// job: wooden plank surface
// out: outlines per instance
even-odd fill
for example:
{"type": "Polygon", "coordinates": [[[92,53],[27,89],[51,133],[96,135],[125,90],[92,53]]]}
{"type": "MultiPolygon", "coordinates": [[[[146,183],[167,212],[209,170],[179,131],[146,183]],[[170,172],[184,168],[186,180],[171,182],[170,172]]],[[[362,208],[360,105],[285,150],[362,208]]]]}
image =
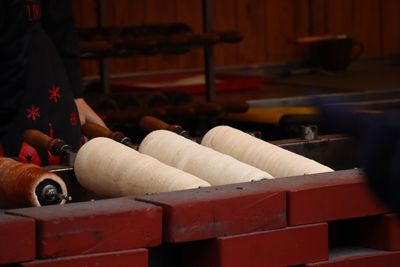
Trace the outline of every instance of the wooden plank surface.
{"type": "Polygon", "coordinates": [[[163,208],[163,241],[174,243],[188,242],[198,240],[203,240],[230,235],[246,233],[258,231],[282,228],[286,226],[286,191],[279,188],[276,190],[265,187],[259,188],[255,183],[241,183],[209,188],[201,188],[176,192],[169,192],[136,197],[137,200],[152,204],[163,208]]]}
{"type": "MultiPolygon", "coordinates": [[[[237,9],[238,7],[237,2],[242,0],[219,0],[213,2],[214,16],[214,29],[217,31],[238,30],[237,9]]],[[[227,44],[223,45],[219,45],[215,47],[215,61],[217,66],[236,65],[238,64],[238,44],[227,44]]],[[[247,32],[241,31],[244,35],[244,40],[248,39],[247,32]]]]}
{"type": "MultiPolygon", "coordinates": [[[[356,39],[364,43],[366,50],[364,56],[391,55],[400,53],[400,22],[400,1],[396,0],[288,0],[284,1],[274,0],[219,0],[213,2],[214,7],[213,17],[215,30],[219,31],[230,30],[238,30],[242,32],[245,38],[243,42],[237,45],[219,45],[215,47],[216,66],[253,65],[296,62],[306,60],[306,48],[301,48],[290,42],[293,38],[311,34],[315,35],[328,33],[339,34],[345,33],[354,35],[356,39]]],[[[108,13],[110,24],[119,26],[146,23],[168,23],[181,21],[187,23],[197,32],[202,31],[201,0],[172,0],[168,1],[154,0],[107,0],[108,13]]],[[[203,62],[202,49],[197,49],[183,56],[169,56],[135,57],[124,59],[112,60],[111,67],[111,73],[126,73],[140,71],[152,71],[196,68],[202,66],[203,62]]],[[[76,18],[77,25],[81,27],[96,26],[96,9],[95,0],[84,1],[72,1],[76,18]]],[[[95,61],[82,61],[82,74],[87,75],[97,74],[97,65],[95,61]]]]}
{"type": "Polygon", "coordinates": [[[311,29],[312,35],[326,34],[326,0],[308,0],[310,1],[311,9],[310,21],[311,25],[311,29]]]}
{"type": "Polygon", "coordinates": [[[349,0],[326,0],[326,33],[331,34],[351,34],[353,31],[353,1],[349,0]]]}
{"type": "Polygon", "coordinates": [[[266,3],[269,1],[261,0],[237,0],[237,11],[238,29],[245,33],[245,40],[238,45],[238,61],[241,64],[260,64],[266,62],[266,29],[265,17],[266,13],[266,3]]]}
{"type": "Polygon", "coordinates": [[[161,208],[148,204],[136,201],[131,198],[113,198],[115,199],[100,200],[92,202],[82,202],[59,206],[46,206],[38,208],[25,208],[8,210],[7,213],[22,217],[31,218],[36,221],[36,258],[41,259],[89,254],[112,251],[136,249],[157,246],[161,243],[162,233],[162,212],[161,208]]]}
{"type": "Polygon", "coordinates": [[[295,43],[296,38],[302,36],[307,35],[308,31],[307,1],[291,1],[269,0],[266,3],[266,28],[266,61],[269,63],[288,63],[298,59],[301,54],[300,50],[304,48],[295,43]]]}
{"type": "Polygon", "coordinates": [[[384,0],[382,3],[382,53],[386,55],[399,54],[400,50],[400,1],[396,0],[384,0]]]}
{"type": "MultiPolygon", "coordinates": [[[[111,25],[119,27],[124,26],[128,26],[141,25],[145,23],[146,4],[145,0],[117,0],[119,1],[112,0],[110,22],[111,25]]],[[[121,58],[114,58],[110,60],[110,73],[128,73],[140,71],[141,72],[148,70],[147,63],[147,56],[133,56],[135,57],[121,58]]]]}
{"type": "Polygon", "coordinates": [[[368,56],[379,55],[381,51],[381,32],[380,34],[381,22],[380,18],[381,2],[383,0],[354,0],[354,10],[353,14],[354,18],[354,34],[356,39],[364,44],[365,48],[364,56],[368,56]]]}
{"type": "MultiPolygon", "coordinates": [[[[202,24],[202,8],[201,1],[197,0],[176,0],[177,16],[177,21],[182,22],[190,26],[195,33],[200,33],[203,31],[202,24]]],[[[192,49],[187,53],[183,55],[177,56],[178,64],[180,69],[192,68],[196,68],[200,67],[204,65],[203,54],[202,49],[196,48],[197,49],[192,49]]]]}
{"type": "MultiPolygon", "coordinates": [[[[96,27],[96,0],[87,0],[85,1],[72,1],[73,13],[74,11],[75,25],[78,27],[96,27]]],[[[97,75],[98,71],[98,65],[97,61],[89,60],[81,60],[81,72],[83,76],[97,75]]]]}
{"type": "MultiPolygon", "coordinates": [[[[145,22],[150,24],[159,23],[170,23],[177,22],[177,0],[171,0],[165,1],[157,0],[146,0],[146,17],[145,22]]],[[[174,70],[178,69],[179,64],[177,57],[174,55],[159,55],[148,57],[148,71],[169,70],[174,70]]]]}
{"type": "Polygon", "coordinates": [[[85,1],[72,1],[73,13],[74,11],[75,19],[75,23],[80,27],[95,27],[96,25],[96,1],[94,0],[87,0],[85,1]]]}

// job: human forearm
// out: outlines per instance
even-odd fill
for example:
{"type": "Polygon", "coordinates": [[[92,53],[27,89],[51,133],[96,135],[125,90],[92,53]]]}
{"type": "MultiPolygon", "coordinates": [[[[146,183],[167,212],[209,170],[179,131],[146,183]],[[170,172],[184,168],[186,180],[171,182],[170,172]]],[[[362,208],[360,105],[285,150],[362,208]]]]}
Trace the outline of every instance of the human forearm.
{"type": "Polygon", "coordinates": [[[87,122],[95,123],[96,124],[106,127],[105,123],[103,121],[93,110],[86,102],[83,98],[78,98],[74,100],[77,107],[79,114],[81,125],[85,124],[87,122]]]}

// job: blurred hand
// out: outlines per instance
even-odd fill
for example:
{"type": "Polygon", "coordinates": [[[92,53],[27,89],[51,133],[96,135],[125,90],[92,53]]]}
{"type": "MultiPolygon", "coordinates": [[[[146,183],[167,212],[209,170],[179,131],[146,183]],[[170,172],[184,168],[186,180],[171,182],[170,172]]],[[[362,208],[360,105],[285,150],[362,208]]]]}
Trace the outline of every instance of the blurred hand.
{"type": "Polygon", "coordinates": [[[103,121],[93,110],[85,101],[84,99],[80,98],[76,99],[75,100],[75,101],[78,111],[81,125],[83,125],[87,122],[89,122],[94,123],[107,128],[107,127],[103,121]]]}
{"type": "Polygon", "coordinates": [[[319,108],[320,120],[326,129],[336,132],[347,133],[354,137],[358,144],[359,150],[359,161],[365,172],[365,177],[376,196],[390,209],[400,214],[400,196],[399,192],[400,186],[400,113],[393,111],[387,111],[380,113],[363,113],[347,106],[336,104],[319,98],[314,98],[313,103],[319,108]]]}

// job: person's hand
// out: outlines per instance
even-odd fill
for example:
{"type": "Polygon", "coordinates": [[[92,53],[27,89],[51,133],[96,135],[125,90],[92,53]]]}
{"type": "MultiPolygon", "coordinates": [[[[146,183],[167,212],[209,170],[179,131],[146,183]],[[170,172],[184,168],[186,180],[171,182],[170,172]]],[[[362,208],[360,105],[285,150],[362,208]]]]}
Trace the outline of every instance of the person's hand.
{"type": "Polygon", "coordinates": [[[75,101],[78,111],[81,125],[83,125],[87,122],[89,122],[94,123],[107,128],[107,127],[103,121],[92,109],[85,101],[85,100],[81,98],[76,98],[75,101]]]}

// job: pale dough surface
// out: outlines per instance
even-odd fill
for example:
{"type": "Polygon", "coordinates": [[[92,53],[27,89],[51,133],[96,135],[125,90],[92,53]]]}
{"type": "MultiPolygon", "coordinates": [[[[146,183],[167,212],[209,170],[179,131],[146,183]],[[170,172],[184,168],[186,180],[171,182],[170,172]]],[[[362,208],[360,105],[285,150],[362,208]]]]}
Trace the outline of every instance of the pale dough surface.
{"type": "Polygon", "coordinates": [[[207,133],[202,140],[202,145],[206,146],[231,156],[241,161],[256,167],[269,173],[275,177],[284,177],[327,172],[333,171],[332,169],[317,162],[274,145],[243,132],[228,126],[217,126],[207,132],[207,133]]]}
{"type": "Polygon", "coordinates": [[[91,140],[81,147],[77,155],[75,163],[75,174],[80,184],[87,189],[93,192],[103,195],[113,197],[135,195],[140,195],[148,193],[164,192],[209,186],[207,182],[190,174],[164,164],[154,158],[140,153],[126,146],[107,138],[98,137],[91,140]]]}
{"type": "Polygon", "coordinates": [[[244,182],[272,178],[271,174],[239,161],[230,156],[224,154],[196,143],[190,140],[172,132],[164,130],[154,131],[147,135],[141,143],[139,149],[140,152],[156,158],[166,164],[190,173],[197,176],[213,185],[219,185],[244,182]]]}

